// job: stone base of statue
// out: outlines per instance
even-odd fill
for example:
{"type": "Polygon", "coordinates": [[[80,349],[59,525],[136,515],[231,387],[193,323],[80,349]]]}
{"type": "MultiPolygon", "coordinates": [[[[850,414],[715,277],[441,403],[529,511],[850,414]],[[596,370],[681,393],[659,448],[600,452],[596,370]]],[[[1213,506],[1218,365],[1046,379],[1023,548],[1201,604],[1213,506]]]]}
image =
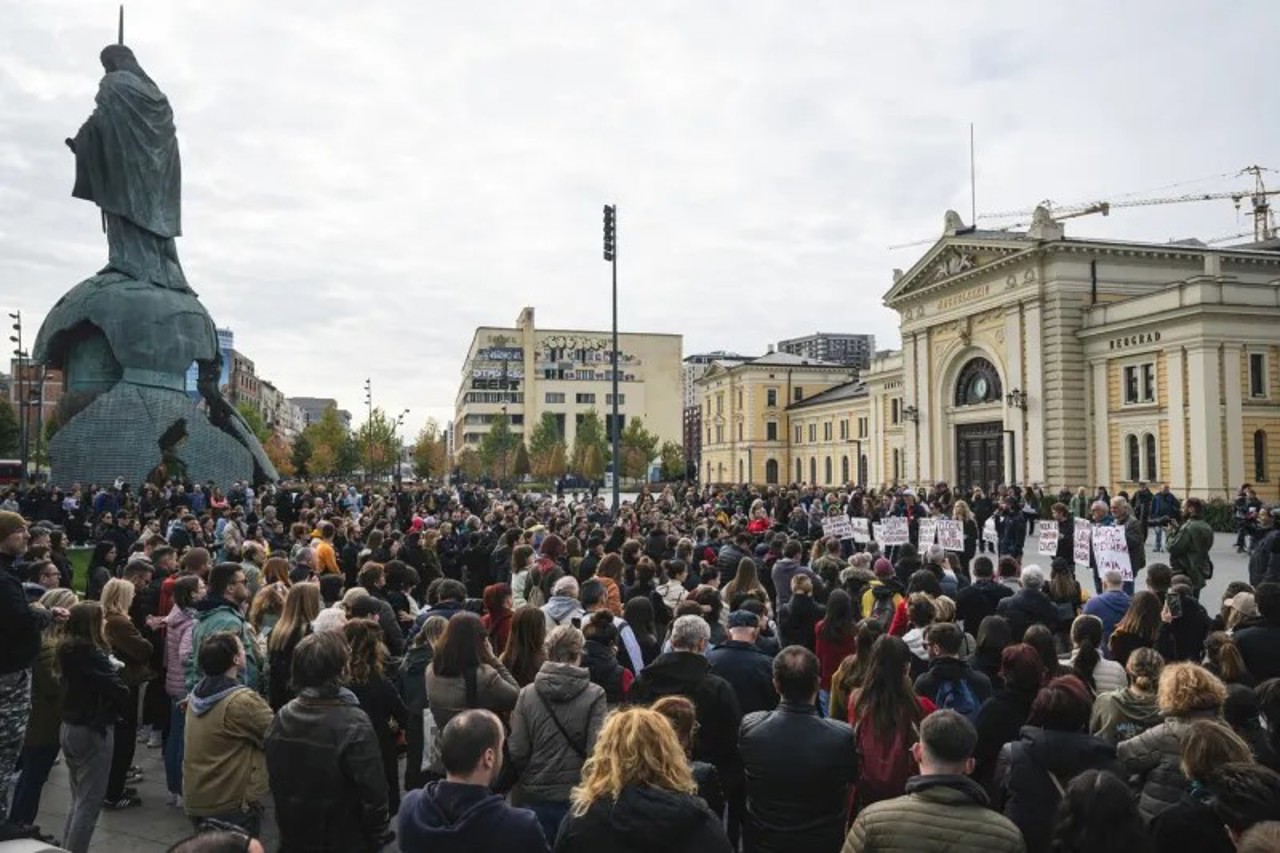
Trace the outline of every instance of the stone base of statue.
{"type": "Polygon", "coordinates": [[[54,483],[108,483],[119,477],[132,484],[178,476],[194,482],[275,481],[277,474],[243,417],[219,395],[215,380],[201,383],[200,397],[194,397],[186,390],[186,373],[193,361],[200,365],[202,377],[217,377],[220,359],[214,323],[193,293],[142,282],[110,269],[77,284],[55,304],[41,327],[32,353],[35,361],[64,371],[66,385],[57,418],[60,426],[50,442],[51,473],[54,483]]]}

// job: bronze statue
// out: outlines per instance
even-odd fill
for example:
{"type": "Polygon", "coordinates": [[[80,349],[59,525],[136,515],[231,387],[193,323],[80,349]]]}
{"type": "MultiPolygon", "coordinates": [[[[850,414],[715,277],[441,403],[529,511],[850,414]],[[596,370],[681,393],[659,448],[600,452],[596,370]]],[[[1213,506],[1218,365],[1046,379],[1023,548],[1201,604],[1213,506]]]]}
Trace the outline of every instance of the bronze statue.
{"type": "Polygon", "coordinates": [[[105,72],[96,97],[96,108],[68,144],[77,160],[73,196],[91,201],[101,209],[108,241],[108,263],[100,272],[75,286],[54,305],[41,328],[32,354],[37,362],[64,370],[66,386],[50,445],[51,474],[56,482],[112,482],[118,477],[137,484],[148,478],[181,475],[195,481],[275,480],[276,472],[244,419],[223,397],[217,385],[222,366],[214,323],[188,284],[177,255],[175,239],[180,233],[181,168],[170,103],[121,40],[100,53],[105,72]],[[198,366],[198,396],[189,395],[184,378],[193,362],[198,366]]]}

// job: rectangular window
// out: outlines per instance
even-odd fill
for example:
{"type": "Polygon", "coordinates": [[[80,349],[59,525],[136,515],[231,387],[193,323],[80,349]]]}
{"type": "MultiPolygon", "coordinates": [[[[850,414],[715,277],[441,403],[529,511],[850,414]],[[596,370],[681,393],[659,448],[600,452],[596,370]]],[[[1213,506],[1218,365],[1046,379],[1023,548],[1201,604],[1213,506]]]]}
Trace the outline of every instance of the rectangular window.
{"type": "Polygon", "coordinates": [[[565,403],[565,394],[562,392],[545,392],[545,404],[561,404],[565,403]]]}
{"type": "Polygon", "coordinates": [[[900,422],[901,412],[901,401],[897,398],[891,399],[891,424],[897,424],[900,422]]]}
{"type": "MultiPolygon", "coordinates": [[[[625,405],[625,394],[621,392],[618,396],[618,402],[619,406],[625,405]]],[[[612,405],[613,401],[613,394],[606,394],[606,405],[612,405]]]]}
{"type": "Polygon", "coordinates": [[[868,418],[864,417],[860,417],[858,420],[858,438],[866,438],[868,434],[868,418]]]}
{"type": "Polygon", "coordinates": [[[803,387],[797,386],[793,390],[793,402],[798,402],[803,400],[803,387]]]}
{"type": "Polygon", "coordinates": [[[593,405],[596,401],[596,395],[593,393],[579,393],[575,395],[575,402],[579,405],[593,405]]]}
{"type": "Polygon", "coordinates": [[[1249,353],[1249,382],[1250,396],[1254,398],[1262,398],[1267,396],[1266,363],[1264,353],[1249,353]]]}
{"type": "Polygon", "coordinates": [[[825,422],[823,425],[823,433],[824,441],[832,441],[832,426],[831,422],[825,422]]]}
{"type": "Polygon", "coordinates": [[[777,406],[777,389],[773,388],[766,389],[766,406],[772,408],[777,406]]]}
{"type": "Polygon", "coordinates": [[[1145,362],[1140,364],[1125,366],[1122,371],[1122,378],[1124,401],[1125,405],[1131,405],[1155,402],[1156,390],[1155,370],[1153,362],[1145,362]]]}
{"type": "Polygon", "coordinates": [[[846,419],[840,421],[840,440],[846,440],[849,438],[849,421],[846,419]]]}
{"type": "Polygon", "coordinates": [[[739,441],[743,441],[744,426],[742,422],[737,423],[737,437],[739,441]]]}
{"type": "Polygon", "coordinates": [[[723,393],[717,393],[715,403],[716,415],[721,415],[723,412],[723,405],[724,397],[723,393]]]}
{"type": "Polygon", "coordinates": [[[802,438],[802,426],[797,424],[794,428],[795,437],[794,438],[794,442],[797,444],[801,444],[803,439],[802,438]]]}
{"type": "Polygon", "coordinates": [[[771,421],[766,423],[766,440],[771,441],[778,441],[778,426],[776,422],[771,421]]]}
{"type": "Polygon", "coordinates": [[[816,424],[808,424],[808,441],[812,443],[816,441],[816,424]]]}
{"type": "Polygon", "coordinates": [[[717,425],[715,429],[716,431],[716,443],[723,443],[723,426],[717,425]]]}
{"type": "Polygon", "coordinates": [[[737,406],[738,410],[742,410],[744,403],[744,399],[743,392],[740,388],[737,395],[737,406]]]}
{"type": "Polygon", "coordinates": [[[1142,398],[1144,402],[1154,402],[1156,396],[1154,363],[1144,363],[1141,367],[1141,388],[1142,398]]]}

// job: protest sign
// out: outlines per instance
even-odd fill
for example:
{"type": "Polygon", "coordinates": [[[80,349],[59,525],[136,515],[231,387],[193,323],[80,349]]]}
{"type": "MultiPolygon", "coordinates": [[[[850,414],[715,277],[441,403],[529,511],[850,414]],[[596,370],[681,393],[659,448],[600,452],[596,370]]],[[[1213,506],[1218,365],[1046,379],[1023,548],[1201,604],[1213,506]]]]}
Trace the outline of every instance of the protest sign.
{"type": "Polygon", "coordinates": [[[994,518],[988,518],[984,524],[982,534],[983,541],[988,543],[994,547],[998,547],[999,541],[994,518]]]}
{"type": "Polygon", "coordinates": [[[883,545],[884,543],[884,525],[878,521],[871,524],[872,532],[872,540],[883,545]]]}
{"type": "Polygon", "coordinates": [[[1077,566],[1088,567],[1089,561],[1091,538],[1091,525],[1087,519],[1077,518],[1075,524],[1073,543],[1073,561],[1077,566]]]}
{"type": "Polygon", "coordinates": [[[900,546],[909,543],[909,533],[908,520],[904,517],[889,517],[884,520],[883,525],[884,538],[882,544],[889,546],[900,546]]]}
{"type": "Polygon", "coordinates": [[[1056,555],[1059,535],[1057,521],[1039,521],[1038,526],[1038,555],[1051,557],[1056,555]]]}
{"type": "Polygon", "coordinates": [[[942,519],[937,522],[937,529],[938,543],[946,550],[960,552],[964,551],[964,527],[963,522],[956,520],[942,519]]]}
{"type": "Polygon", "coordinates": [[[867,518],[852,518],[849,520],[852,531],[852,537],[856,543],[864,544],[868,543],[871,539],[869,522],[867,518]]]}
{"type": "Polygon", "coordinates": [[[921,552],[929,545],[935,543],[938,520],[933,518],[921,518],[918,524],[918,547],[921,552]]]}
{"type": "Polygon", "coordinates": [[[1131,563],[1126,541],[1124,528],[1117,526],[1097,526],[1092,528],[1092,542],[1099,576],[1110,570],[1118,570],[1123,580],[1132,582],[1133,578],[1131,563]]]}
{"type": "Polygon", "coordinates": [[[822,519],[823,534],[827,537],[834,537],[840,539],[850,539],[854,538],[854,533],[848,516],[829,516],[822,519]]]}

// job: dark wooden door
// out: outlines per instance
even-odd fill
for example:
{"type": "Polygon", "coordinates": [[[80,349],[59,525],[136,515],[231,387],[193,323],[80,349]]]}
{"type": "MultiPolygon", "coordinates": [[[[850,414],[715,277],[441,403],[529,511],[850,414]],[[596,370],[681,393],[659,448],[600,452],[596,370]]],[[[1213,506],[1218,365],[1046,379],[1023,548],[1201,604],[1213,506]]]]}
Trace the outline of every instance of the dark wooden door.
{"type": "Polygon", "coordinates": [[[959,425],[956,429],[957,484],[961,487],[979,487],[988,491],[1003,482],[1003,431],[1001,422],[959,425]]]}

